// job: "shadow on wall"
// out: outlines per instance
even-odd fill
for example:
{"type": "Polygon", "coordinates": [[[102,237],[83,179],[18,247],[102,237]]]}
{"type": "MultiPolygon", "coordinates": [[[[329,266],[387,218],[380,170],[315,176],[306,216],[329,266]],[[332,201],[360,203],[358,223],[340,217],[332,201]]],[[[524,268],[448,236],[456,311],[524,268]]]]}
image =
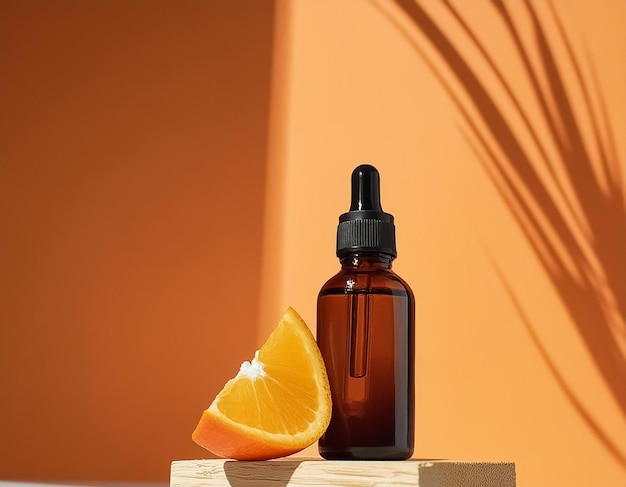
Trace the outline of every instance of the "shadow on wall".
{"type": "MultiPolygon", "coordinates": [[[[567,310],[588,351],[620,410],[626,416],[626,247],[626,211],[620,163],[602,92],[590,56],[584,57],[586,69],[568,37],[552,1],[548,5],[552,23],[556,25],[558,52],[546,29],[547,21],[528,0],[522,5],[533,29],[533,42],[525,42],[508,8],[502,1],[493,0],[492,5],[516,49],[539,108],[541,120],[533,119],[527,108],[527,101],[520,98],[472,28],[457,9],[445,0],[444,7],[489,68],[518,118],[515,124],[505,117],[503,108],[481,79],[478,69],[473,67],[429,13],[415,0],[394,0],[416,29],[426,36],[449,70],[449,75],[437,68],[410,32],[382,8],[377,7],[401,32],[431,69],[459,110],[468,128],[463,135],[517,221],[567,310]],[[566,83],[561,67],[564,62],[574,75],[573,82],[566,83]],[[582,118],[591,125],[591,136],[584,136],[582,118]],[[549,128],[541,134],[535,129],[539,122],[549,128]],[[575,99],[581,101],[582,111],[574,111],[575,99]],[[460,87],[462,97],[455,91],[454,86],[460,87]],[[566,53],[557,59],[556,52],[566,53]]],[[[614,458],[626,468],[626,457],[580,401],[563,375],[540,340],[511,286],[495,261],[491,259],[498,275],[547,367],[574,408],[614,458]]]]}
{"type": "Polygon", "coordinates": [[[28,0],[0,3],[0,291],[0,479],[54,481],[166,481],[172,459],[205,457],[210,454],[192,442],[191,434],[204,408],[254,349],[258,316],[265,189],[270,78],[273,43],[274,0],[231,2],[184,0],[173,2],[120,1],[92,2],[28,0]]]}

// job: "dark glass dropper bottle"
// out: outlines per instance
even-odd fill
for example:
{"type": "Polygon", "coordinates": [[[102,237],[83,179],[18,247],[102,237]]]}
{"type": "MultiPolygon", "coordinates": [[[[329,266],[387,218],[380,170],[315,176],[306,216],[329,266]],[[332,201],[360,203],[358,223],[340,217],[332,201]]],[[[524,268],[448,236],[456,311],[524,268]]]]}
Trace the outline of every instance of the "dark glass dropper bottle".
{"type": "Polygon", "coordinates": [[[383,211],[380,202],[380,175],[374,166],[361,165],[352,172],[352,197],[350,211],[341,215],[337,232],[337,253],[342,269],[323,286],[318,296],[317,315],[317,341],[327,368],[333,403],[331,424],[319,441],[319,453],[326,459],[402,460],[410,458],[413,452],[414,426],[414,300],[411,288],[390,268],[396,252],[394,217],[383,211]]]}

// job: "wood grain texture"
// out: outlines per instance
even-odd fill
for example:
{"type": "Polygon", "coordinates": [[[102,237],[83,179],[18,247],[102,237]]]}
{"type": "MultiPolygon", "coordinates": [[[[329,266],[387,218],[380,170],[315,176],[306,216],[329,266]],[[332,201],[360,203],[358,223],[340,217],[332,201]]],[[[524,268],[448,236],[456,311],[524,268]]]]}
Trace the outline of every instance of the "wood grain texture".
{"type": "Polygon", "coordinates": [[[516,487],[515,463],[509,462],[463,462],[439,460],[381,461],[339,461],[282,459],[278,460],[257,462],[241,462],[222,459],[218,460],[186,460],[173,462],[171,468],[170,487],[303,487],[307,486],[392,487],[396,486],[413,487],[516,487]]]}

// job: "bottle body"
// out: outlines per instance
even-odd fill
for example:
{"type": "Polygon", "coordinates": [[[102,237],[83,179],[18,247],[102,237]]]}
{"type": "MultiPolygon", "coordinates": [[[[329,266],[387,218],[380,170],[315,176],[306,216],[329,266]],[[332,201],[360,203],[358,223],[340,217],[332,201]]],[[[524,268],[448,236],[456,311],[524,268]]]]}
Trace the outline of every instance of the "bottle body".
{"type": "Polygon", "coordinates": [[[330,426],[319,441],[319,450],[322,457],[329,459],[407,459],[413,454],[414,420],[414,299],[410,287],[391,270],[391,257],[383,254],[354,253],[343,257],[341,270],[322,287],[318,297],[317,328],[317,341],[327,368],[333,402],[333,410],[330,426]]]}

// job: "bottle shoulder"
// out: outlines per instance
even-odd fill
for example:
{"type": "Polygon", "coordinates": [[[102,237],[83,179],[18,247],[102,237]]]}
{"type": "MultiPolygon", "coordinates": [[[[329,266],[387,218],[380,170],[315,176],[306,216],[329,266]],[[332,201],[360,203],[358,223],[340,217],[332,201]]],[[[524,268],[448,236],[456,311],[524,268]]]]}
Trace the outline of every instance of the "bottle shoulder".
{"type": "Polygon", "coordinates": [[[319,295],[355,292],[387,292],[393,294],[406,294],[412,298],[413,294],[409,285],[398,275],[392,269],[378,270],[374,272],[362,272],[353,270],[342,269],[324,283],[320,291],[319,295]]]}

